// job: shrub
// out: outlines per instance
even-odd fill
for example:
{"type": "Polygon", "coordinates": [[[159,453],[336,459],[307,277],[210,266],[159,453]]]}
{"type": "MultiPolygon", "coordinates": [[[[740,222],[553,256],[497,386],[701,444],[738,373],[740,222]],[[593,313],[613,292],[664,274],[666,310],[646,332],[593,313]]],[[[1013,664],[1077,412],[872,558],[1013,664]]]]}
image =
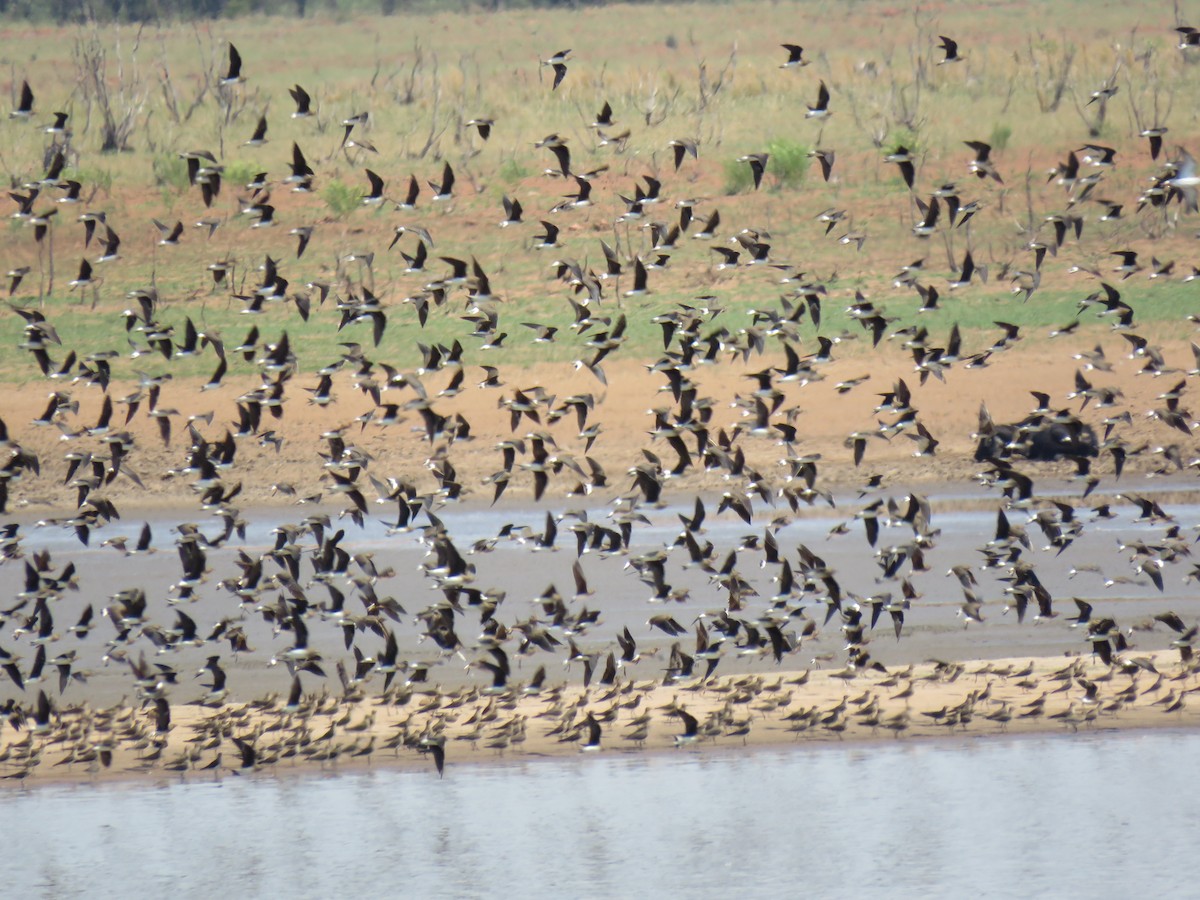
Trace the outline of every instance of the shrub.
{"type": "Polygon", "coordinates": [[[770,154],[767,171],[776,178],[775,188],[794,187],[802,183],[811,161],[808,155],[810,147],[788,139],[776,139],[768,142],[766,150],[770,154]]]}
{"type": "Polygon", "coordinates": [[[1001,151],[1006,149],[1012,135],[1012,128],[1006,124],[998,123],[993,128],[988,141],[994,151],[1001,151]]]}
{"type": "MultiPolygon", "coordinates": [[[[769,156],[763,182],[763,188],[773,190],[796,186],[803,182],[811,161],[808,146],[789,139],[777,138],[768,142],[765,149],[769,156]]],[[[748,163],[732,159],[724,164],[725,183],[724,188],[726,194],[738,194],[753,189],[753,177],[748,163]]]]}
{"type": "Polygon", "coordinates": [[[224,184],[232,186],[239,190],[249,183],[258,172],[263,171],[264,167],[256,163],[240,162],[226,163],[222,176],[224,184]]]}
{"type": "Polygon", "coordinates": [[[512,184],[516,183],[529,176],[530,172],[521,162],[514,157],[510,156],[502,161],[498,171],[499,177],[506,182],[512,184]]]}
{"type": "Polygon", "coordinates": [[[724,164],[724,190],[727,195],[731,195],[741,193],[751,189],[753,182],[752,175],[748,164],[734,159],[729,159],[724,164]]]}
{"type": "Polygon", "coordinates": [[[173,191],[177,193],[183,193],[189,186],[186,160],[175,154],[161,154],[156,156],[152,164],[152,170],[155,180],[155,184],[166,191],[173,191]]]}
{"type": "Polygon", "coordinates": [[[909,128],[901,127],[896,129],[889,134],[886,146],[889,153],[894,152],[904,146],[914,158],[920,156],[923,150],[923,143],[917,133],[909,128]]]}
{"type": "Polygon", "coordinates": [[[339,218],[347,216],[361,205],[363,194],[362,188],[356,187],[351,187],[338,180],[333,180],[328,183],[322,192],[322,197],[333,214],[339,218]]]}
{"type": "Polygon", "coordinates": [[[113,177],[111,170],[85,167],[77,169],[70,173],[70,177],[82,184],[82,192],[85,197],[93,188],[111,196],[113,177]]]}

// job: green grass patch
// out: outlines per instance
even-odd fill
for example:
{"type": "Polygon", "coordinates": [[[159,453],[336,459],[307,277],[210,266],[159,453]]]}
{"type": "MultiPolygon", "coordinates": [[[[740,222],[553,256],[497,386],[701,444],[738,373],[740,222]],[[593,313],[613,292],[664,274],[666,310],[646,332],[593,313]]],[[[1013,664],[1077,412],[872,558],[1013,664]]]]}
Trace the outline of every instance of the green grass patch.
{"type": "MultiPolygon", "coordinates": [[[[399,286],[385,288],[388,325],[380,348],[372,347],[370,323],[353,323],[339,329],[341,318],[331,298],[324,307],[314,306],[309,322],[302,322],[293,304],[273,303],[261,315],[249,316],[223,294],[198,294],[186,300],[165,300],[158,319],[181,337],[188,317],[202,330],[218,333],[230,346],[241,341],[252,326],[258,326],[263,341],[276,341],[285,330],[300,361],[300,380],[341,356],[340,342],[360,342],[370,356],[405,369],[420,364],[419,345],[463,343],[467,365],[524,365],[543,362],[569,363],[592,356],[587,342],[603,325],[579,335],[571,330],[571,309],[556,296],[498,303],[499,331],[509,334],[500,350],[483,351],[483,338],[472,337],[463,295],[453,295],[444,307],[431,309],[426,326],[420,326],[414,306],[402,302],[399,286]],[[527,321],[558,327],[555,343],[535,344],[527,321]]],[[[1020,324],[1024,341],[1045,342],[1049,331],[1080,319],[1077,340],[1119,341],[1099,307],[1080,308],[1089,290],[1040,292],[1027,304],[1000,286],[976,286],[966,293],[944,291],[939,310],[921,314],[915,294],[880,291],[871,299],[893,321],[889,333],[914,325],[927,328],[934,343],[945,338],[956,323],[963,333],[965,353],[983,351],[999,335],[996,320],[1020,324]]],[[[73,295],[50,298],[44,311],[62,338],[63,347],[87,347],[89,352],[112,349],[122,354],[111,363],[115,379],[135,380],[138,372],[171,373],[178,378],[209,376],[216,363],[211,354],[168,361],[153,353],[131,360],[123,316],[113,310],[94,310],[73,295]]],[[[1123,284],[1123,299],[1135,308],[1135,332],[1154,341],[1177,337],[1177,321],[1198,305],[1200,288],[1191,284],[1143,284],[1123,284]]],[[[635,300],[605,300],[598,313],[614,319],[623,313],[627,316],[626,342],[611,358],[655,359],[663,354],[661,329],[650,320],[692,298],[654,294],[635,300]]],[[[823,303],[821,335],[847,334],[858,339],[840,345],[838,356],[871,355],[870,335],[845,312],[852,289],[842,284],[823,303]]],[[[722,325],[734,333],[750,324],[750,308],[781,309],[775,292],[742,302],[728,302],[725,312],[701,333],[722,325]]],[[[30,354],[13,352],[0,356],[0,380],[38,383],[42,379],[30,354]]],[[[0,316],[0,345],[14,347],[20,342],[23,322],[16,314],[0,316]]],[[[802,347],[811,347],[817,331],[807,317],[798,326],[802,347]]],[[[255,367],[230,354],[230,377],[253,374],[255,367]]],[[[50,352],[57,362],[66,350],[50,352]]],[[[779,350],[773,340],[767,349],[779,350]]]]}

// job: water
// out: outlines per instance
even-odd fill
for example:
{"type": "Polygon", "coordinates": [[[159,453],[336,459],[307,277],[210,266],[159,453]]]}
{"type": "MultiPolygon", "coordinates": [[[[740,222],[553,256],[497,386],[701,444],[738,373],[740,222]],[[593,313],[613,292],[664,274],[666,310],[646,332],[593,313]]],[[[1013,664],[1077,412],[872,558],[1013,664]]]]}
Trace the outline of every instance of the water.
{"type": "MultiPolygon", "coordinates": [[[[1034,525],[1028,525],[1035,546],[1023,558],[1037,562],[1040,580],[1055,598],[1059,620],[1039,627],[1004,612],[1004,569],[978,571],[979,593],[985,600],[984,625],[965,629],[958,613],[963,596],[947,572],[952,564],[978,560],[978,547],[995,534],[995,510],[936,510],[933,521],[942,533],[924,558],[929,570],[911,576],[921,596],[906,618],[904,640],[875,639],[871,657],[891,668],[932,658],[973,659],[1058,655],[1092,649],[1064,620],[1077,612],[1070,597],[1083,597],[1126,627],[1171,609],[1189,621],[1200,615],[1200,598],[1186,577],[1188,564],[1182,555],[1165,572],[1162,594],[1147,581],[1105,587],[1105,578],[1131,574],[1130,551],[1117,551],[1120,542],[1161,540],[1163,526],[1136,521],[1131,507],[1119,507],[1115,519],[1089,522],[1086,531],[1061,555],[1039,549],[1044,541],[1034,525]]],[[[136,586],[147,592],[149,623],[172,629],[177,621],[169,587],[181,574],[170,517],[152,519],[158,553],[126,559],[97,541],[83,549],[68,529],[27,527],[26,554],[52,549],[56,566],[76,562],[80,590],[67,592],[53,604],[58,632],[77,621],[87,603],[96,607],[95,632],[85,641],[69,635],[53,651],[75,651],[75,669],[89,673],[87,685],[71,684],[62,699],[108,705],[131,693],[128,667],[104,662],[105,644],[116,632],[102,611],[116,592],[136,586]]],[[[291,678],[284,666],[269,667],[267,660],[290,645],[292,636],[220,587],[221,580],[239,575],[233,560],[242,548],[255,557],[271,546],[279,511],[247,511],[248,538],[208,552],[209,580],[182,609],[206,637],[221,619],[234,619],[257,652],[232,655],[221,641],[177,646],[166,660],[183,674],[171,702],[191,702],[205,693],[193,676],[208,656],[220,652],[233,697],[242,700],[289,689],[291,678]]],[[[419,567],[428,552],[416,533],[389,536],[378,520],[368,520],[365,530],[351,529],[342,545],[351,553],[372,552],[380,568],[394,567],[395,576],[380,582],[379,593],[402,602],[408,613],[392,624],[403,662],[433,664],[444,661],[414,614],[441,596],[419,567]]],[[[647,627],[648,616],[663,609],[646,603],[652,589],[638,580],[625,555],[587,554],[579,561],[594,595],[585,601],[602,619],[574,639],[588,653],[614,649],[616,635],[628,625],[647,659],[653,649],[665,653],[673,640],[647,627]]],[[[501,542],[493,552],[467,556],[477,568],[476,585],[507,593],[497,617],[508,625],[541,611],[530,602],[554,585],[571,597],[574,542],[564,523],[559,552],[533,552],[528,544],[501,542]]],[[[849,506],[819,518],[799,518],[777,535],[782,554],[794,561],[798,544],[804,543],[834,568],[843,591],[866,597],[897,586],[880,583],[881,571],[849,506]],[[851,533],[830,539],[830,524],[847,520],[851,533]]],[[[541,529],[544,511],[515,506],[503,509],[456,508],[443,511],[443,519],[464,554],[475,540],[494,535],[506,521],[541,529]]],[[[676,550],[668,567],[667,581],[691,594],[670,609],[682,623],[727,604],[727,593],[698,566],[685,567],[686,555],[676,550]]],[[[679,533],[682,506],[647,511],[651,521],[633,530],[632,556],[671,545],[679,533]]],[[[354,663],[337,622],[312,619],[310,645],[324,656],[330,675],[338,658],[351,668],[354,663]]],[[[759,595],[746,614],[749,619],[776,593],[775,567],[760,567],[756,550],[740,553],[741,574],[759,595]]],[[[714,542],[718,562],[749,533],[763,533],[729,514],[709,519],[703,539],[714,542]]],[[[786,667],[800,669],[822,654],[841,656],[844,643],[834,621],[806,643],[804,653],[790,658],[786,667]]],[[[727,654],[719,673],[773,672],[774,661],[727,654]]],[[[430,679],[450,688],[471,682],[480,670],[440,664],[430,679]]],[[[0,598],[14,597],[24,586],[24,566],[0,566],[0,598]]],[[[1136,635],[1139,650],[1165,650],[1174,636],[1164,627],[1136,635]]],[[[0,632],[0,647],[32,661],[33,648],[0,632]]],[[[373,633],[362,633],[357,646],[366,656],[381,653],[384,641],[373,633]]],[[[459,634],[469,647],[478,639],[477,616],[461,618],[459,634]]],[[[1200,505],[1179,503],[1170,509],[1182,521],[1200,521],[1200,505]]],[[[910,539],[908,528],[883,528],[880,547],[910,539]]],[[[6,677],[0,677],[0,700],[29,701],[6,677]]],[[[313,604],[329,602],[325,588],[316,584],[308,589],[313,604]]],[[[354,592],[343,583],[348,610],[362,612],[354,592]]],[[[136,640],[131,654],[154,653],[147,641],[136,640]]],[[[112,528],[136,536],[136,520],[112,528]]],[[[809,614],[822,623],[826,608],[813,606],[809,614]]],[[[604,510],[592,508],[592,521],[603,520],[604,510]]],[[[1026,515],[1013,512],[1012,522],[1024,522],[1026,515]]],[[[935,510],[945,497],[932,493],[935,510]]],[[[266,571],[272,575],[279,567],[268,561],[266,571]]]]}
{"type": "Polygon", "coordinates": [[[443,781],[424,769],[299,778],[226,778],[221,782],[89,786],[0,793],[0,822],[6,842],[6,893],[19,897],[237,896],[593,897],[727,897],[737,890],[755,896],[1094,897],[1133,887],[1139,896],[1178,894],[1200,820],[1199,787],[1180,770],[1200,749],[1200,733],[1157,731],[1009,738],[923,740],[690,753],[582,755],[578,758],[450,767],[443,781]]]}

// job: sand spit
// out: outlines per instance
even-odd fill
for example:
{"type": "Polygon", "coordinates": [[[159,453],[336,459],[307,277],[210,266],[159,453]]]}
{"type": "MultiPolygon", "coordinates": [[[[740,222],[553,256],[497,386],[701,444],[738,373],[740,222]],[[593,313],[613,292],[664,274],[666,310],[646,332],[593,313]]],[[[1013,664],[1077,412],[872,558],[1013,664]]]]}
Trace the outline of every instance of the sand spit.
{"type": "Polygon", "coordinates": [[[149,783],[272,773],[317,774],[371,766],[434,767],[444,759],[444,777],[453,777],[454,766],[504,758],[523,760],[574,755],[581,752],[624,753],[781,745],[818,742],[926,739],[954,735],[978,736],[1197,726],[1200,710],[1187,699],[1200,685],[1195,672],[1172,651],[1119,660],[1112,668],[1082,657],[924,663],[890,671],[816,670],[689,680],[672,684],[616,678],[611,684],[536,689],[527,684],[496,691],[473,688],[451,691],[397,682],[379,693],[376,684],[356,686],[344,696],[323,693],[303,696],[297,704],[275,694],[247,703],[172,706],[162,698],[98,709],[83,705],[50,709],[47,720],[13,714],[6,718],[0,760],[4,784],[14,789],[49,784],[133,781],[149,783]]]}

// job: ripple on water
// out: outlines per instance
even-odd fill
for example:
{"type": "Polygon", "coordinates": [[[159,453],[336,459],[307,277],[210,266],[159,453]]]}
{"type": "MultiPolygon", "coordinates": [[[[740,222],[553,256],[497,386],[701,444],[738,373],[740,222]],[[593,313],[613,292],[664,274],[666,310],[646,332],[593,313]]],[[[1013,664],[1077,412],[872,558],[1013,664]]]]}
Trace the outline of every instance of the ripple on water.
{"type": "Polygon", "coordinates": [[[1144,896],[1178,891],[1178,860],[1188,859],[1200,814],[1196,788],[1180,763],[1200,751],[1200,733],[1156,731],[1012,738],[954,739],[692,753],[613,755],[451,767],[441,782],[424,771],[378,771],[330,777],[226,778],[221,782],[56,787],[0,794],[0,816],[7,844],[6,882],[14,897],[238,896],[483,896],[520,892],[527,896],[726,896],[740,885],[755,896],[831,896],[1091,896],[1128,885],[1144,896]]]}

